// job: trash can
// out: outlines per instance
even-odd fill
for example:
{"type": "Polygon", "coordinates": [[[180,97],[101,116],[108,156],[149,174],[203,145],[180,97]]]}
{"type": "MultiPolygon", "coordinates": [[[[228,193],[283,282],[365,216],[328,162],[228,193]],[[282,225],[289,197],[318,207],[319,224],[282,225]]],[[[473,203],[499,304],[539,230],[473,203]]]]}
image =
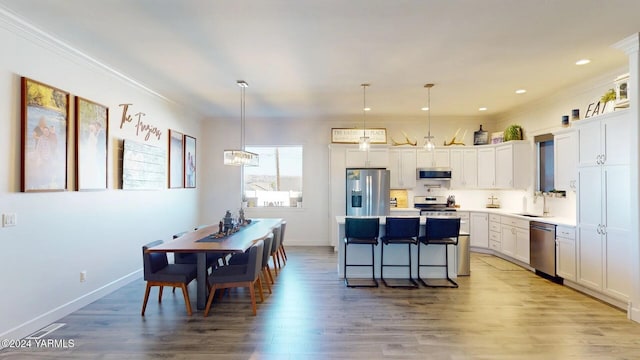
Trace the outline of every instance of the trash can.
{"type": "Polygon", "coordinates": [[[457,276],[470,276],[470,235],[461,235],[458,237],[457,254],[457,276]]]}

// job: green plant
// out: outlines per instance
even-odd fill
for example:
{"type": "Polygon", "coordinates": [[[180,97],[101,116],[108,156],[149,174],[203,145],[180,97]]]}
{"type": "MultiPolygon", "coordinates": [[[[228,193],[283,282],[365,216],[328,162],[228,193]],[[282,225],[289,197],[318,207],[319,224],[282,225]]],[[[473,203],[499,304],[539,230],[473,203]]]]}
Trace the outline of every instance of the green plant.
{"type": "Polygon", "coordinates": [[[610,89],[605,92],[605,93],[601,98],[601,102],[606,103],[609,101],[616,100],[616,93],[614,89],[610,89]]]}
{"type": "Polygon", "coordinates": [[[523,132],[521,126],[516,124],[514,124],[507,127],[504,132],[504,141],[518,140],[522,140],[523,136],[523,132]]]}

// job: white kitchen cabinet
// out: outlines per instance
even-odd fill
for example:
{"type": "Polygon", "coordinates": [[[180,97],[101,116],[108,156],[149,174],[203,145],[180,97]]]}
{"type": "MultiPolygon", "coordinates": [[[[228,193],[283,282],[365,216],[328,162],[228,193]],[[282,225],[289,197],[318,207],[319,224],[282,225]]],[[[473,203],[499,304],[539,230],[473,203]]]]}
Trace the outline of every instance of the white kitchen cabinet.
{"type": "Polygon", "coordinates": [[[630,152],[630,140],[629,128],[625,124],[630,116],[629,110],[622,110],[604,114],[593,118],[583,120],[576,124],[578,135],[578,166],[629,164],[630,152]]]}
{"type": "Polygon", "coordinates": [[[416,185],[416,149],[393,149],[389,151],[389,164],[388,168],[390,171],[390,187],[393,189],[413,189],[416,185]]]}
{"type": "Polygon", "coordinates": [[[451,188],[455,189],[462,188],[475,188],[477,185],[478,167],[477,150],[475,149],[454,148],[450,150],[450,161],[452,174],[451,183],[451,188]]]}
{"type": "Polygon", "coordinates": [[[561,132],[554,134],[554,186],[556,190],[572,191],[576,191],[577,171],[577,134],[572,128],[571,131],[561,132]]]}
{"type": "Polygon", "coordinates": [[[509,216],[501,216],[501,252],[506,255],[518,260],[529,265],[530,259],[529,221],[509,216]]]}
{"type": "Polygon", "coordinates": [[[389,165],[389,156],[388,149],[384,148],[382,149],[378,148],[374,149],[373,148],[366,151],[362,151],[358,149],[346,149],[346,168],[387,168],[389,165]]]}
{"type": "Polygon", "coordinates": [[[530,185],[533,174],[533,170],[531,166],[531,146],[529,142],[525,141],[512,141],[495,147],[495,187],[499,189],[525,189],[530,185]]]}
{"type": "Polygon", "coordinates": [[[489,248],[489,230],[488,213],[472,212],[470,214],[470,246],[474,247],[483,248],[489,248]]]}
{"type": "Polygon", "coordinates": [[[631,117],[627,110],[597,116],[577,125],[579,148],[578,186],[577,265],[577,282],[585,286],[622,301],[628,301],[631,290],[628,275],[631,270],[631,255],[629,251],[631,247],[630,189],[630,173],[629,158],[630,136],[627,125],[631,117]]]}
{"type": "Polygon", "coordinates": [[[450,167],[449,148],[436,148],[432,151],[428,151],[421,149],[417,151],[417,167],[420,168],[443,167],[448,168],[450,167]]]}
{"type": "Polygon", "coordinates": [[[470,216],[469,212],[463,211],[459,211],[455,214],[461,219],[460,230],[462,232],[470,233],[470,216]]]}
{"type": "Polygon", "coordinates": [[[495,181],[496,177],[495,166],[495,147],[491,146],[489,147],[484,147],[477,150],[477,167],[478,171],[477,182],[477,186],[480,188],[488,188],[490,189],[495,188],[495,181]]]}
{"type": "Polygon", "coordinates": [[[500,215],[489,214],[489,248],[497,252],[501,252],[501,222],[500,215]]]}
{"type": "Polygon", "coordinates": [[[576,281],[577,278],[576,257],[575,228],[566,226],[557,226],[556,231],[556,274],[564,279],[572,281],[576,281]]]}

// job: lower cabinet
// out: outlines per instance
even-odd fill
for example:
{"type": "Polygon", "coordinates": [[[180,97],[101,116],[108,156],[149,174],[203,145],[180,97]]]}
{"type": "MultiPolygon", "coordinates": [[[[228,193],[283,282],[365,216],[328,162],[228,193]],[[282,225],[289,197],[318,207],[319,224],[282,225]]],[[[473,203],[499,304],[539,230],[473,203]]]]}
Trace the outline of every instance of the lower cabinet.
{"type": "Polygon", "coordinates": [[[507,216],[501,216],[501,251],[503,254],[516,259],[526,264],[530,264],[530,250],[529,227],[529,221],[507,216]]]}
{"type": "Polygon", "coordinates": [[[489,248],[494,251],[501,252],[501,228],[500,215],[489,214],[489,248]]]}
{"type": "Polygon", "coordinates": [[[471,212],[470,215],[470,245],[474,247],[489,248],[489,230],[488,219],[489,217],[487,213],[481,213],[471,212]]]}
{"type": "Polygon", "coordinates": [[[557,226],[556,231],[556,274],[566,280],[577,281],[576,252],[575,232],[575,228],[564,226],[557,226]]]}

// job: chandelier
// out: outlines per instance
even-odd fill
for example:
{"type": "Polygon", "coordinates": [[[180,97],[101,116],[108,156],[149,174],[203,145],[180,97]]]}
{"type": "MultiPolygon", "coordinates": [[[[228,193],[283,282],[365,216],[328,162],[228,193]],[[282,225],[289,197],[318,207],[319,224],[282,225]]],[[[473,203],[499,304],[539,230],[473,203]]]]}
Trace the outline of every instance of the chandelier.
{"type": "Polygon", "coordinates": [[[243,80],[238,80],[237,83],[241,90],[241,125],[240,140],[241,144],[240,149],[234,150],[224,150],[224,165],[241,166],[259,166],[259,158],[258,154],[246,151],[245,150],[245,90],[248,86],[247,82],[243,80]]]}

